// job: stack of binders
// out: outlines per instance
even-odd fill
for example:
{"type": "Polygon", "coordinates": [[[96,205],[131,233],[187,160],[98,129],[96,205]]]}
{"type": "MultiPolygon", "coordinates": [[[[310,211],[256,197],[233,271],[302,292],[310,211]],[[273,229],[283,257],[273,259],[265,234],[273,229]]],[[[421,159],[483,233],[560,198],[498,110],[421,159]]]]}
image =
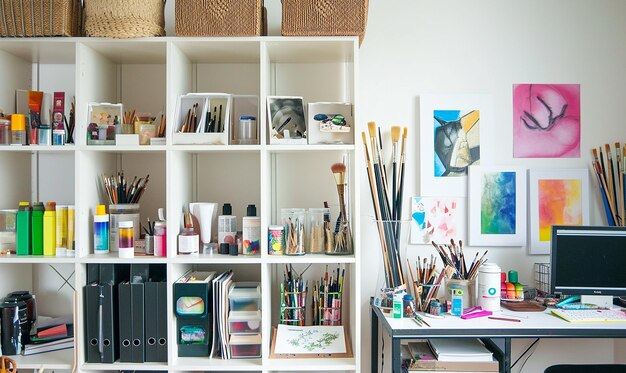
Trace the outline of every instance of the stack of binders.
{"type": "Polygon", "coordinates": [[[167,362],[167,318],[165,270],[164,266],[144,264],[131,264],[129,278],[119,284],[119,330],[120,362],[131,362],[135,363],[152,362],[167,362]]]}
{"type": "Polygon", "coordinates": [[[85,290],[86,358],[87,363],[114,363],[114,361],[139,363],[148,362],[167,362],[167,298],[166,273],[164,265],[135,264],[87,264],[87,283],[85,290]]]}

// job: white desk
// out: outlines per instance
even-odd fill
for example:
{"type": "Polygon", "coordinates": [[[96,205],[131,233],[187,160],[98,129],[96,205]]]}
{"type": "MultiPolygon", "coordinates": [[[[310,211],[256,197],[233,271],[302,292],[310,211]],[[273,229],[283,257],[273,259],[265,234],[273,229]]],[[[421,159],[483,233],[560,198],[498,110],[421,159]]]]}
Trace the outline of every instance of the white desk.
{"type": "MultiPolygon", "coordinates": [[[[430,327],[420,327],[411,319],[395,319],[384,316],[380,309],[371,305],[371,360],[372,372],[376,371],[378,364],[378,325],[379,321],[392,340],[392,372],[401,372],[400,343],[402,339],[447,338],[456,337],[481,338],[494,353],[495,357],[500,363],[500,372],[511,373],[511,338],[626,338],[626,322],[594,322],[572,323],[550,314],[549,310],[542,312],[516,312],[507,310],[501,311],[509,315],[516,315],[523,321],[517,322],[494,320],[486,317],[464,320],[458,317],[448,315],[441,319],[424,318],[430,327]],[[491,339],[504,339],[504,350],[497,346],[491,339]]],[[[497,312],[492,316],[501,316],[497,312]]]]}

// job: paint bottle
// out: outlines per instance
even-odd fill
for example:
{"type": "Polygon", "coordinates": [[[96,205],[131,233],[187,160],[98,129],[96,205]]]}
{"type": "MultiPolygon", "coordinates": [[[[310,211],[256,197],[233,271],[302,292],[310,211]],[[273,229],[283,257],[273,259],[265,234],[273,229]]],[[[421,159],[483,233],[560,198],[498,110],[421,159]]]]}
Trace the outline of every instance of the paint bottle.
{"type": "Polygon", "coordinates": [[[96,212],[94,216],[94,254],[109,254],[109,216],[106,212],[106,208],[105,205],[96,205],[96,212]]]}
{"type": "Polygon", "coordinates": [[[43,218],[45,207],[42,202],[37,202],[33,204],[32,221],[32,255],[43,255],[43,218]]]}
{"type": "Polygon", "coordinates": [[[67,212],[68,208],[67,205],[57,205],[56,208],[56,256],[66,256],[67,244],[67,212]]]}
{"type": "Polygon", "coordinates": [[[236,217],[232,215],[232,208],[230,203],[224,203],[222,213],[218,218],[218,243],[236,244],[237,222],[236,217]]]}
{"type": "Polygon", "coordinates": [[[56,256],[56,202],[47,202],[43,216],[43,255],[48,256],[56,256]]]}
{"type": "Polygon", "coordinates": [[[268,253],[271,255],[283,255],[284,249],[284,241],[283,239],[284,227],[280,225],[270,225],[268,228],[269,233],[268,234],[268,253]]]}
{"type": "Polygon", "coordinates": [[[32,255],[31,234],[32,236],[31,227],[31,220],[32,208],[29,202],[20,202],[19,205],[16,218],[16,229],[17,233],[16,240],[16,251],[17,255],[32,255]]]}
{"type": "Polygon", "coordinates": [[[7,118],[1,118],[0,116],[0,145],[10,145],[11,143],[11,123],[9,119],[7,118]]]}
{"type": "Polygon", "coordinates": [[[26,131],[26,120],[24,114],[11,114],[11,145],[26,145],[26,138],[27,140],[26,131]]]}
{"type": "Polygon", "coordinates": [[[402,318],[403,312],[402,314],[403,302],[403,293],[395,293],[393,296],[393,318],[402,318]]]}
{"type": "Polygon", "coordinates": [[[119,224],[119,232],[118,253],[120,258],[134,258],[134,236],[133,221],[121,221],[119,224]]]}
{"type": "Polygon", "coordinates": [[[261,225],[260,217],[256,216],[256,206],[252,204],[247,206],[247,216],[242,219],[243,252],[243,255],[255,255],[260,253],[260,247],[261,225]]]}
{"type": "Polygon", "coordinates": [[[193,221],[190,213],[184,213],[184,227],[182,231],[178,237],[178,253],[182,255],[198,255],[200,243],[199,236],[195,231],[193,225],[193,221]]]}

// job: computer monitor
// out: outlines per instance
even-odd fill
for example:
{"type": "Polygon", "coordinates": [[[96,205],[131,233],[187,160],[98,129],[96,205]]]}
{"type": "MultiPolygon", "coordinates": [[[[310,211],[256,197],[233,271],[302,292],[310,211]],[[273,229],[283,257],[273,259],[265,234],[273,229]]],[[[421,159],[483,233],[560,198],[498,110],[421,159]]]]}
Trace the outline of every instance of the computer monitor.
{"type": "Polygon", "coordinates": [[[607,298],[601,299],[588,296],[608,296],[612,303],[612,296],[621,296],[626,295],[626,227],[572,226],[553,226],[551,244],[551,290],[552,294],[580,295],[582,303],[592,303],[606,306],[607,298]]]}

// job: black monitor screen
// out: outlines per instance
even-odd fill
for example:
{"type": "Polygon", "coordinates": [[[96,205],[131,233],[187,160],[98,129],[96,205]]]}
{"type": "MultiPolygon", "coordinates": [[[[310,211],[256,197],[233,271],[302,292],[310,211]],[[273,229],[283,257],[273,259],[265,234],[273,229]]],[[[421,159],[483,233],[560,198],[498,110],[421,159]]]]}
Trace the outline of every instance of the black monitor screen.
{"type": "Polygon", "coordinates": [[[590,227],[554,226],[552,230],[551,255],[551,292],[572,295],[626,295],[626,228],[612,227],[590,227]]]}

